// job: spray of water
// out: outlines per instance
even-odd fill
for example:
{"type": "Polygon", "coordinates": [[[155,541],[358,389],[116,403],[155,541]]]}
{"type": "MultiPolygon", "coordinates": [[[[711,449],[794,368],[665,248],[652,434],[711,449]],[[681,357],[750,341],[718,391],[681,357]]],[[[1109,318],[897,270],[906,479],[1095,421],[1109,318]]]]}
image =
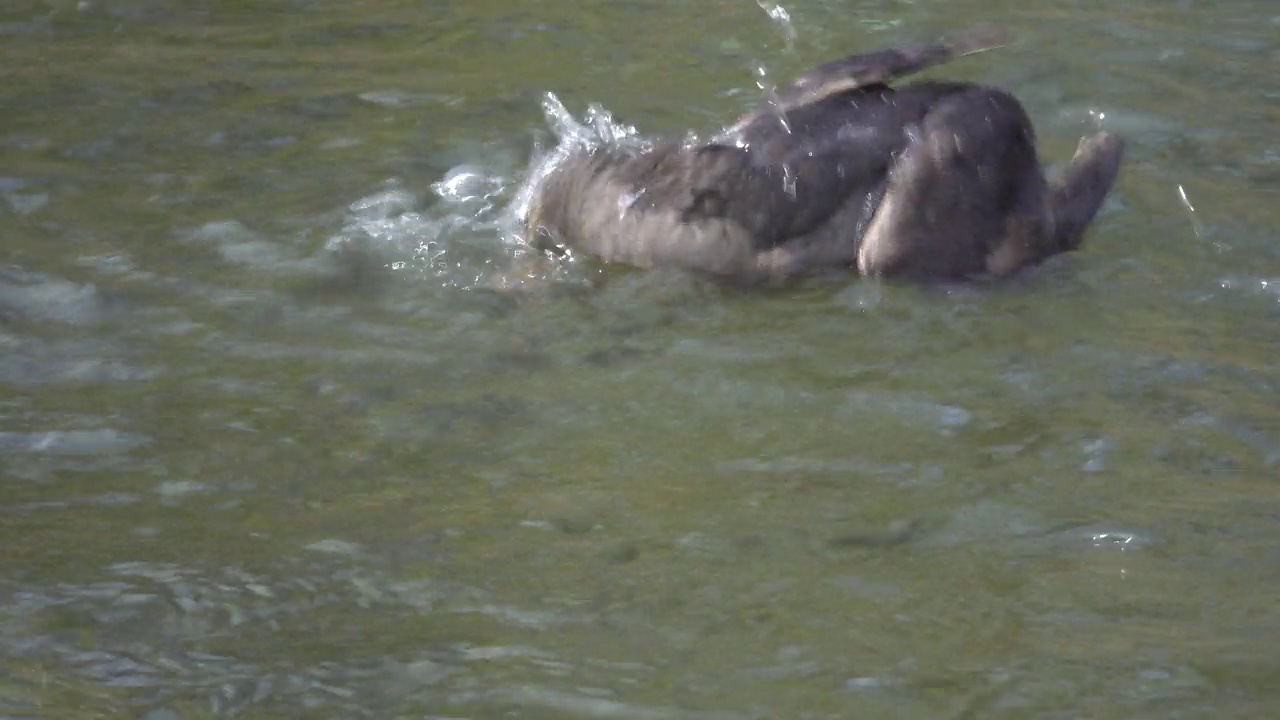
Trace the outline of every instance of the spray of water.
{"type": "MultiPolygon", "coordinates": [[[[757,60],[753,62],[753,71],[756,85],[766,105],[785,131],[790,134],[791,130],[781,106],[776,90],[776,84],[771,80],[769,71],[765,64],[757,60]]],[[[779,4],[764,0],[757,0],[757,4],[765,13],[784,40],[784,52],[789,53],[794,52],[797,34],[789,12],[779,4]]]]}
{"type": "MultiPolygon", "coordinates": [[[[547,126],[555,137],[555,145],[551,148],[535,147],[532,170],[519,188],[507,214],[508,229],[517,228],[529,214],[533,198],[538,187],[576,149],[600,147],[639,151],[648,147],[649,141],[641,138],[636,128],[615,121],[611,113],[598,104],[590,104],[584,118],[580,121],[567,109],[554,93],[549,92],[544,95],[542,107],[547,126]]],[[[508,243],[522,243],[523,239],[517,230],[507,234],[508,243]]]]}
{"type": "Polygon", "coordinates": [[[792,51],[797,38],[797,34],[790,15],[787,10],[780,5],[766,0],[757,0],[757,4],[767,15],[782,35],[788,52],[792,51]]]}
{"type": "MultiPolygon", "coordinates": [[[[777,93],[777,85],[770,79],[768,69],[762,62],[756,61],[753,68],[757,87],[770,114],[778,123],[784,132],[791,134],[792,130],[777,93]]],[[[789,12],[779,4],[764,0],[757,0],[757,4],[766,14],[774,26],[783,37],[785,52],[789,53],[794,52],[797,34],[789,12]]],[[[794,173],[790,167],[783,165],[784,191],[794,197],[796,191],[794,173]]]]}

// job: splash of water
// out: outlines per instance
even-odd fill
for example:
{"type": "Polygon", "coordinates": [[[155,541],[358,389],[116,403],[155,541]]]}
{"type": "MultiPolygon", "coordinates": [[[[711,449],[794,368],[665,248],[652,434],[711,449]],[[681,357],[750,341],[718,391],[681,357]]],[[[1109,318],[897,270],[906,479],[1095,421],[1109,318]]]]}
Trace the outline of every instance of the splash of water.
{"type": "MultiPolygon", "coordinates": [[[[602,147],[638,152],[648,148],[651,143],[640,136],[636,128],[616,121],[610,112],[597,103],[590,104],[581,122],[568,110],[554,93],[549,92],[544,95],[542,106],[547,125],[556,139],[555,146],[548,150],[541,147],[535,147],[532,169],[518,190],[507,214],[510,229],[518,228],[520,222],[527,218],[537,189],[574,150],[602,147]]],[[[524,243],[518,232],[511,232],[507,242],[524,243]]]]}
{"type": "Polygon", "coordinates": [[[789,135],[792,131],[777,93],[776,86],[768,77],[768,71],[763,63],[757,62],[754,69],[757,87],[761,92],[771,116],[775,118],[783,130],[789,135]]]}
{"type": "MultiPolygon", "coordinates": [[[[756,61],[753,68],[756,86],[760,90],[766,106],[786,133],[791,134],[791,129],[778,97],[776,84],[770,80],[768,70],[762,62],[756,61]]],[[[798,36],[790,14],[782,5],[766,0],[757,0],[757,4],[766,14],[774,26],[782,35],[784,42],[784,52],[793,53],[798,36]]]]}
{"type": "Polygon", "coordinates": [[[564,278],[571,258],[536,269],[530,260],[542,254],[531,250],[522,230],[537,188],[574,149],[604,147],[634,152],[650,146],[634,127],[617,122],[603,106],[590,105],[581,120],[568,111],[554,94],[547,93],[542,104],[547,126],[555,140],[548,147],[536,145],[529,172],[514,180],[506,174],[501,159],[479,159],[452,167],[430,187],[430,195],[424,199],[404,188],[398,180],[389,180],[385,187],[349,204],[342,228],[326,242],[323,260],[331,266],[366,268],[376,266],[395,272],[416,273],[452,289],[511,288],[535,279],[564,278]]]}
{"type": "Polygon", "coordinates": [[[797,38],[797,34],[789,12],[779,4],[770,2],[766,0],[757,0],[757,4],[767,15],[775,26],[781,33],[784,39],[785,47],[788,52],[792,51],[797,38]]]}
{"type": "Polygon", "coordinates": [[[532,279],[565,278],[564,263],[537,268],[529,260],[542,255],[531,250],[523,234],[523,221],[527,216],[537,187],[575,149],[601,146],[638,152],[650,145],[633,127],[617,122],[603,106],[591,105],[581,120],[569,112],[554,94],[547,93],[542,104],[547,125],[555,139],[552,148],[536,147],[530,171],[517,181],[506,175],[500,158],[481,159],[455,166],[430,186],[430,196],[424,200],[392,179],[384,188],[349,204],[342,228],[325,244],[323,261],[332,267],[365,269],[377,266],[393,272],[417,273],[444,287],[467,290],[485,288],[511,289],[532,279]]]}
{"type": "Polygon", "coordinates": [[[425,201],[392,179],[384,189],[350,203],[341,229],[326,242],[321,260],[336,273],[366,273],[378,266],[392,272],[417,273],[445,287],[468,289],[488,286],[488,279],[509,262],[511,254],[493,239],[502,235],[504,199],[510,195],[511,181],[481,165],[467,164],[454,167],[430,187],[436,202],[425,201]]]}
{"type": "MultiPolygon", "coordinates": [[[[507,288],[529,276],[524,260],[533,255],[523,234],[523,221],[527,217],[537,188],[574,149],[605,146],[635,151],[649,146],[635,128],[618,122],[602,106],[591,104],[581,121],[570,113],[553,93],[546,94],[542,108],[555,142],[549,149],[536,145],[531,170],[517,182],[483,163],[466,163],[453,167],[429,187],[436,201],[423,210],[423,201],[392,180],[385,189],[351,203],[343,228],[327,243],[326,251],[331,257],[359,256],[394,271],[418,272],[449,288],[466,289],[489,287],[507,288]]],[[[550,268],[549,273],[558,274],[561,268],[550,268]]]]}

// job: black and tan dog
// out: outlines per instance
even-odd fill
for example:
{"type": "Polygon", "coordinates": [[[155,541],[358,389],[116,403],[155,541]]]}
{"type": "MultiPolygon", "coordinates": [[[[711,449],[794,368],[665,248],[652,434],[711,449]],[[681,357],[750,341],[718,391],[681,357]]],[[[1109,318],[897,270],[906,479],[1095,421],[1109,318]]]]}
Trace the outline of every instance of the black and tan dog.
{"type": "Polygon", "coordinates": [[[920,82],[892,88],[892,79],[1002,44],[997,33],[971,33],[951,41],[862,54],[819,66],[781,89],[771,106],[745,116],[714,141],[697,145],[661,144],[636,152],[600,147],[574,149],[535,189],[526,223],[536,245],[560,245],[611,261],[643,267],[673,266],[743,279],[778,278],[845,266],[866,275],[949,278],[1007,274],[1077,247],[1114,182],[1124,153],[1121,139],[1102,132],[1082,140],[1068,168],[1054,183],[1047,182],[1037,155],[1033,125],[1018,100],[1000,89],[962,82],[920,82]]]}

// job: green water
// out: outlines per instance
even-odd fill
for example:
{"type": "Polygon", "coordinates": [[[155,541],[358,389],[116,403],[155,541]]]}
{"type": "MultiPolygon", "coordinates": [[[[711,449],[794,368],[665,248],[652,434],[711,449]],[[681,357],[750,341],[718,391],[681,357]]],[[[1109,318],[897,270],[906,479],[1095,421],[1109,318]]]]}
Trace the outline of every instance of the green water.
{"type": "Polygon", "coordinates": [[[280,2],[14,1],[0,9],[0,718],[810,718],[1263,718],[1280,708],[1280,334],[1280,11],[1268,1],[789,3],[795,42],[753,2],[280,2]],[[548,128],[539,105],[551,90],[576,114],[595,101],[648,135],[711,131],[757,99],[755,66],[779,81],[822,59],[989,21],[1009,26],[1018,44],[935,72],[1010,87],[1036,120],[1047,159],[1060,160],[1097,124],[1128,138],[1129,163],[1082,251],[997,287],[927,289],[828,279],[749,293],[682,276],[533,264],[503,238],[503,215],[548,128]]]}

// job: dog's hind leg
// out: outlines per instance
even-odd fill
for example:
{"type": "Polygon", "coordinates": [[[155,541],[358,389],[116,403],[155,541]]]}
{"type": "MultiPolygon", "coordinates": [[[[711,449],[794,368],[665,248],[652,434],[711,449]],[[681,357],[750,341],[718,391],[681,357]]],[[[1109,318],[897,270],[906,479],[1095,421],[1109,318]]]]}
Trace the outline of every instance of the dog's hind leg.
{"type": "Polygon", "coordinates": [[[914,137],[891,169],[888,189],[858,249],[858,270],[865,275],[959,278],[987,273],[1005,274],[1033,261],[1052,234],[1053,218],[1049,210],[1048,191],[1036,153],[1031,122],[1016,99],[1002,91],[976,86],[943,97],[931,108],[920,125],[908,131],[914,137]]]}

